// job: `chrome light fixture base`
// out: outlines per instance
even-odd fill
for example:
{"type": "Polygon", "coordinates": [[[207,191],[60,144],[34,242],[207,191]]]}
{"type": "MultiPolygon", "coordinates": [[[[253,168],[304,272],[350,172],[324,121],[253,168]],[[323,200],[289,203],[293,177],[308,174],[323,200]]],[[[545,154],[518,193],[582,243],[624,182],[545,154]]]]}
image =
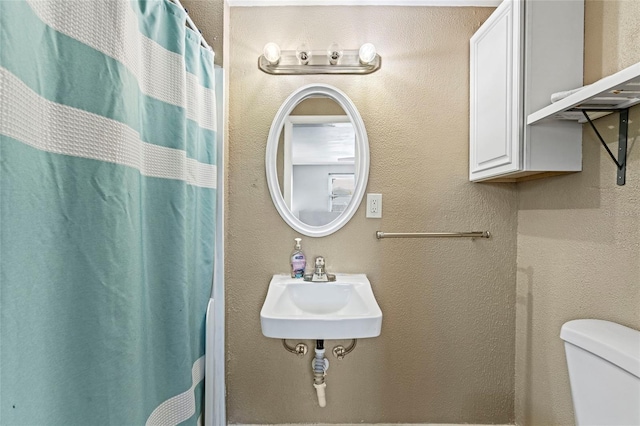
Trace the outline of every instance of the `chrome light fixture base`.
{"type": "Polygon", "coordinates": [[[321,74],[353,74],[362,75],[372,73],[381,68],[381,59],[380,55],[376,54],[374,60],[370,63],[362,63],[359,58],[359,50],[344,50],[342,56],[337,64],[331,65],[325,51],[312,51],[307,64],[301,64],[299,59],[295,50],[282,50],[280,60],[276,63],[271,63],[266,59],[264,55],[260,55],[258,62],[259,69],[266,73],[274,75],[298,75],[321,74]]]}

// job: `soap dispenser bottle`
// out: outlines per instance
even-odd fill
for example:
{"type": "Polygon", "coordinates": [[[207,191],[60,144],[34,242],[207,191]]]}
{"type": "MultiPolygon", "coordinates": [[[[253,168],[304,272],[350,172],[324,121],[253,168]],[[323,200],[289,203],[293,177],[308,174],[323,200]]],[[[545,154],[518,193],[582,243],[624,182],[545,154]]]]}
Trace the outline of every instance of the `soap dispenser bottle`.
{"type": "Polygon", "coordinates": [[[306,259],[304,254],[301,248],[301,238],[295,238],[296,243],[295,244],[293,252],[292,252],[290,261],[291,267],[291,278],[303,278],[306,266],[306,259]]]}

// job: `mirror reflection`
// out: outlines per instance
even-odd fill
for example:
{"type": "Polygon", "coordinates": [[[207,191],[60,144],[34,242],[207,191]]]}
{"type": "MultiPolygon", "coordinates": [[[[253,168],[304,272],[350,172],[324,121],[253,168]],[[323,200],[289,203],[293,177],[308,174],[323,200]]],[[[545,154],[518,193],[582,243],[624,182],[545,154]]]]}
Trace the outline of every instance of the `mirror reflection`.
{"type": "Polygon", "coordinates": [[[278,175],[281,193],[289,211],[302,222],[311,226],[323,226],[337,219],[350,204],[357,184],[357,149],[355,129],[348,116],[336,102],[327,97],[316,97],[303,100],[284,121],[281,131],[278,149],[278,175]]]}
{"type": "Polygon", "coordinates": [[[298,88],[281,105],[273,120],[268,136],[265,159],[265,171],[270,194],[275,208],[286,223],[301,234],[313,237],[322,237],[332,234],[348,223],[358,209],[366,189],[370,161],[368,139],[363,120],[353,102],[340,89],[324,84],[311,84],[298,88]]]}

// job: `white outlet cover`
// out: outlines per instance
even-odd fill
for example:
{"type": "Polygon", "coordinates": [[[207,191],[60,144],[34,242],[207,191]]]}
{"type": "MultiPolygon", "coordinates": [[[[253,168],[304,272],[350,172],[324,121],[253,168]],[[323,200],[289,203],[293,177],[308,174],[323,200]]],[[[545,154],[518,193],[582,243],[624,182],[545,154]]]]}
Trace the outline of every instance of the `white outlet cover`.
{"type": "Polygon", "coordinates": [[[382,218],[382,194],[377,194],[369,193],[367,194],[366,211],[366,218],[382,218]]]}

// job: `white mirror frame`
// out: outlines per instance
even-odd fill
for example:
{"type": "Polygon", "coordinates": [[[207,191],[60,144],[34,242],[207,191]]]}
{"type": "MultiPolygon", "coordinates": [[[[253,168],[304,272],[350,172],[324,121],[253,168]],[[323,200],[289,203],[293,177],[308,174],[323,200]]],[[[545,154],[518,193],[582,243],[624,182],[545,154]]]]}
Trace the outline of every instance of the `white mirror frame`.
{"type": "Polygon", "coordinates": [[[306,236],[315,237],[322,237],[332,234],[344,226],[353,216],[359,207],[365,191],[368,180],[370,157],[368,139],[363,120],[353,102],[341,91],[333,86],[322,84],[311,84],[302,87],[293,92],[283,103],[276,114],[271,126],[268,137],[265,160],[267,182],[273,203],[283,220],[295,230],[306,236]],[[338,103],[346,113],[354,127],[356,139],[355,157],[357,182],[351,202],[338,218],[323,226],[313,226],[306,224],[292,214],[286,204],[280,189],[277,172],[277,159],[279,139],[286,119],[297,105],[304,100],[312,97],[327,97],[338,103]]]}

